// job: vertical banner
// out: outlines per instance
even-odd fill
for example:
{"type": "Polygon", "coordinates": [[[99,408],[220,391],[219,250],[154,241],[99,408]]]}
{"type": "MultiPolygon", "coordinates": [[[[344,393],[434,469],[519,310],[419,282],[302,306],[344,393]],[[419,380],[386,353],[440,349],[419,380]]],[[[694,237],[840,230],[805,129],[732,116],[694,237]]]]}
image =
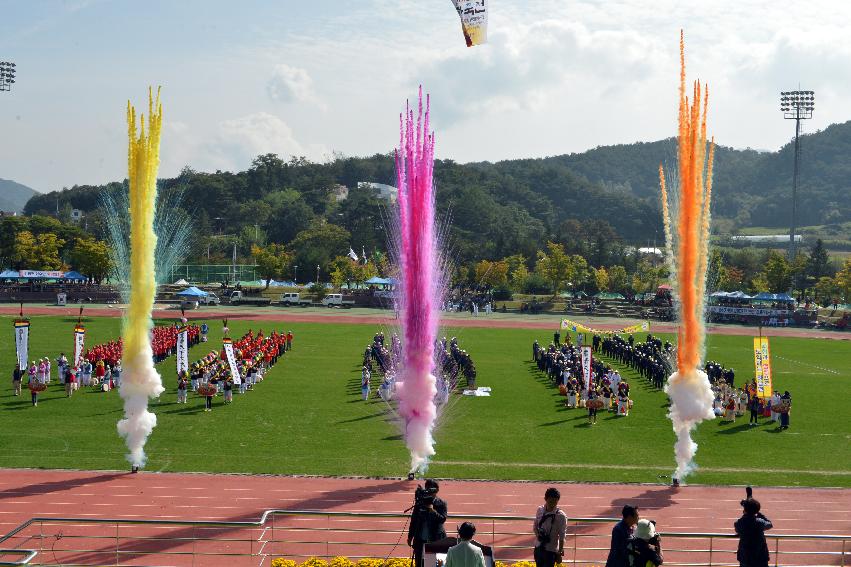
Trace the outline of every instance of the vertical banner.
{"type": "Polygon", "coordinates": [[[485,4],[487,0],[452,0],[462,24],[462,29],[467,47],[483,44],[487,42],[487,13],[485,4]]]}
{"type": "Polygon", "coordinates": [[[176,355],[177,373],[179,375],[184,371],[188,373],[189,368],[188,355],[188,328],[184,327],[177,331],[176,355]]]}
{"type": "Polygon", "coordinates": [[[583,377],[586,390],[590,390],[592,373],[592,351],[591,346],[583,346],[581,349],[581,360],[583,377]]]}
{"type": "Polygon", "coordinates": [[[81,364],[84,350],[85,332],[85,328],[81,325],[75,325],[74,334],[73,367],[78,369],[81,364]]]}
{"type": "Polygon", "coordinates": [[[770,362],[770,355],[768,337],[754,337],[755,375],[757,390],[757,396],[764,399],[772,396],[772,380],[770,362]]]}
{"type": "Polygon", "coordinates": [[[230,367],[232,376],[235,384],[239,384],[241,381],[241,377],[237,365],[234,352],[232,339],[228,338],[223,338],[223,344],[228,363],[230,367]]]}
{"type": "Polygon", "coordinates": [[[26,370],[28,367],[28,338],[30,323],[28,320],[19,319],[19,320],[14,321],[15,340],[17,360],[22,370],[26,370]]]}

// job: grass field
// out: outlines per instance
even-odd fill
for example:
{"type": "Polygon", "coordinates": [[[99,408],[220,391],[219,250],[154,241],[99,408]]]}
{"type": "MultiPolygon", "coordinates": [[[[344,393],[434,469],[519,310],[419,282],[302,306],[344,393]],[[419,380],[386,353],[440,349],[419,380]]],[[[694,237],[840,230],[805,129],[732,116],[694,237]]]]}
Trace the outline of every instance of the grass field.
{"type": "MultiPolygon", "coordinates": [[[[191,396],[187,405],[175,405],[174,358],[159,365],[167,390],[152,406],[159,422],[147,445],[148,470],[398,476],[408,472],[408,454],[391,413],[381,400],[362,402],[359,389],[359,358],[376,329],[368,325],[280,323],[275,327],[296,333],[295,347],[253,392],[236,396],[233,404],[225,407],[217,397],[212,413],[203,413],[203,398],[191,396]]],[[[673,433],[666,414],[666,397],[627,372],[636,406],[628,419],[602,415],[597,426],[588,427],[583,410],[565,410],[560,396],[530,362],[531,340],[551,338],[546,332],[532,330],[465,328],[449,330],[473,356],[479,372],[479,384],[493,387],[492,398],[454,397],[436,432],[437,455],[429,473],[439,477],[644,482],[663,482],[673,468],[673,433]]],[[[851,428],[848,405],[851,394],[851,341],[775,338],[771,340],[776,388],[791,390],[794,405],[790,430],[781,432],[772,424],[750,429],[741,417],[735,425],[706,422],[697,431],[699,471],[690,478],[692,483],[833,486],[851,486],[851,428]]],[[[81,391],[68,401],[55,380],[36,408],[31,407],[27,389],[21,398],[12,397],[10,374],[15,361],[10,318],[2,318],[10,339],[0,344],[0,362],[8,371],[0,389],[0,467],[126,469],[125,448],[114,427],[122,412],[119,394],[81,391]]],[[[32,317],[30,358],[70,351],[74,318],[32,317]]],[[[751,338],[712,335],[707,355],[737,369],[737,381],[752,374],[751,338]]],[[[119,319],[91,318],[87,324],[89,345],[119,336],[119,319]]],[[[239,336],[252,325],[248,322],[230,320],[231,336],[239,336]]],[[[220,345],[221,322],[211,321],[211,345],[220,345]]],[[[190,350],[190,361],[202,357],[205,344],[190,350]]]]}

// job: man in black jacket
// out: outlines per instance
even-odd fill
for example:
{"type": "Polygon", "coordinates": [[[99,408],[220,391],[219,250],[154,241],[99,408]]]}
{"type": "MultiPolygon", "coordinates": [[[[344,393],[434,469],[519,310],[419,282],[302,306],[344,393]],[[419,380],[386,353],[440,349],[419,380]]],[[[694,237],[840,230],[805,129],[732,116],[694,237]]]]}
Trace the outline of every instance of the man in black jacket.
{"type": "Polygon", "coordinates": [[[741,567],[769,567],[769,552],[764,532],[772,528],[773,524],[760,511],[760,502],[752,498],[748,498],[742,502],[743,510],[743,516],[734,523],[734,528],[740,539],[737,554],[737,558],[741,567]]]}
{"type": "Polygon", "coordinates": [[[426,479],[425,484],[425,495],[416,502],[411,515],[408,533],[407,544],[414,549],[415,567],[423,567],[423,554],[424,544],[440,540],[446,537],[444,526],[447,516],[447,505],[443,500],[436,496],[439,491],[439,483],[433,479],[426,479]]]}
{"type": "Polygon", "coordinates": [[[610,550],[606,564],[606,567],[630,567],[628,549],[628,545],[632,537],[632,530],[639,520],[638,508],[629,505],[625,505],[622,510],[622,520],[615,525],[612,531],[612,536],[610,550]]]}

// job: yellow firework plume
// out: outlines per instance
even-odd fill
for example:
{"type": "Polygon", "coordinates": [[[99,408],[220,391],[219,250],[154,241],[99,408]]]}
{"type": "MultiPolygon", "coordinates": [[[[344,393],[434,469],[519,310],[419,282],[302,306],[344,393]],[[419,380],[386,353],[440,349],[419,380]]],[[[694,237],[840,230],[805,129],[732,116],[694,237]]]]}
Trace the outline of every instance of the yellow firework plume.
{"type": "Polygon", "coordinates": [[[144,444],[156,424],[156,416],[147,410],[148,399],[157,397],[163,390],[160,377],[153,365],[150,333],[152,326],[151,316],[156,290],[155,260],[156,236],[154,232],[154,222],[162,115],[159,88],[155,101],[150,88],[148,99],[147,130],[145,116],[139,116],[138,133],[136,110],[128,101],[127,118],[129,144],[128,155],[128,169],[131,235],[130,268],[130,303],[123,325],[123,355],[124,371],[120,387],[120,394],[124,401],[125,418],[118,423],[118,431],[126,440],[129,451],[128,460],[135,466],[143,466],[145,461],[144,444]]]}

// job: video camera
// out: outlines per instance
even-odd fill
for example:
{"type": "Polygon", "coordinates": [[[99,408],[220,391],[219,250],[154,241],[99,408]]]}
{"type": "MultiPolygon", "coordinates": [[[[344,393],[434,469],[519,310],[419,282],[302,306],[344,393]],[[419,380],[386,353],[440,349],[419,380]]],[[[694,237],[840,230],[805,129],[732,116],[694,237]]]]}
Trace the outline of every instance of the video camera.
{"type": "Polygon", "coordinates": [[[740,505],[744,507],[746,502],[746,500],[754,498],[753,497],[753,491],[752,487],[748,486],[746,488],[746,499],[740,501],[740,505]]]}
{"type": "Polygon", "coordinates": [[[424,488],[420,485],[418,485],[415,492],[415,506],[419,509],[424,509],[433,504],[437,493],[438,489],[434,487],[428,487],[424,488]]]}

